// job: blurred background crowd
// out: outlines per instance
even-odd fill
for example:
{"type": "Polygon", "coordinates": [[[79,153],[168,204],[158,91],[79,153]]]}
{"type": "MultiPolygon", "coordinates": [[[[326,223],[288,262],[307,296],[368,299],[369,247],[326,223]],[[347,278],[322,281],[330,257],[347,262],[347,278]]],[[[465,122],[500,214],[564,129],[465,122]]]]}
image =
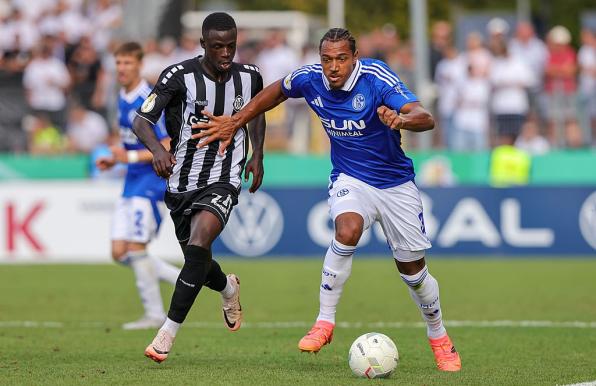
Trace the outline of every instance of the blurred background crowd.
{"type": "MultiPolygon", "coordinates": [[[[485,151],[502,144],[511,144],[532,154],[543,154],[553,149],[572,149],[596,147],[596,31],[589,26],[581,26],[576,37],[563,25],[549,26],[538,34],[532,22],[493,17],[479,28],[456,29],[454,22],[435,19],[429,26],[429,63],[433,84],[430,92],[425,92],[423,103],[434,112],[438,127],[425,142],[415,135],[405,135],[405,147],[411,149],[443,149],[461,152],[485,151]]],[[[131,38],[121,31],[126,24],[125,3],[117,0],[0,0],[0,152],[43,154],[88,153],[115,140],[118,90],[112,53],[117,46],[131,38]]],[[[266,85],[282,77],[303,64],[318,62],[318,41],[320,30],[316,30],[300,50],[290,45],[283,29],[268,29],[256,39],[250,30],[239,29],[237,62],[256,63],[260,68],[266,85]]],[[[267,147],[271,150],[301,154],[327,151],[325,134],[302,100],[285,104],[283,110],[273,110],[269,116],[267,147]]],[[[411,89],[416,90],[416,65],[410,41],[402,36],[394,24],[388,23],[379,27],[356,33],[360,57],[373,57],[385,60],[411,89]]],[[[147,36],[141,40],[145,50],[143,76],[153,83],[167,65],[201,54],[199,29],[181,30],[178,36],[147,36]]]]}

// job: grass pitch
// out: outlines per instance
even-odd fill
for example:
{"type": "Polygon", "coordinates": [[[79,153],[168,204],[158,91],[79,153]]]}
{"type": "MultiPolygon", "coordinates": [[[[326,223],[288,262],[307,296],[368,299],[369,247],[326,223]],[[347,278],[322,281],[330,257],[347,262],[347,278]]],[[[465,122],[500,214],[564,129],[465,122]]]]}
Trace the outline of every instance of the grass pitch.
{"type": "MultiPolygon", "coordinates": [[[[310,385],[387,384],[422,385],[562,385],[596,380],[596,260],[475,260],[431,259],[428,266],[441,285],[441,301],[448,330],[462,357],[463,369],[460,373],[447,374],[436,371],[420,317],[390,258],[376,260],[355,257],[352,276],[346,286],[338,312],[338,326],[332,343],[316,355],[301,354],[296,345],[317,315],[321,260],[219,260],[225,271],[237,273],[241,279],[245,323],[239,332],[228,333],[221,320],[219,295],[204,288],[176,340],[172,354],[160,366],[143,357],[143,351],[156,331],[122,331],[120,324],[140,317],[141,309],[130,270],[114,265],[64,265],[0,266],[0,384],[99,384],[310,385]],[[347,350],[356,336],[371,331],[379,331],[391,337],[399,347],[400,361],[396,373],[388,380],[367,380],[354,378],[347,364],[347,350]]],[[[165,304],[169,304],[172,288],[162,286],[165,304]]]]}

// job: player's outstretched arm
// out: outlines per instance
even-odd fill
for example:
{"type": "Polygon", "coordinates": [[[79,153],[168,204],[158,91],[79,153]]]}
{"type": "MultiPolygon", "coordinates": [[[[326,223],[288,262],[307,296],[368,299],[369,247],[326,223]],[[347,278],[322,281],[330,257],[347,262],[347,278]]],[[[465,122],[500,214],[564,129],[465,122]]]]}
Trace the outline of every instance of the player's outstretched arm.
{"type": "Polygon", "coordinates": [[[204,139],[196,146],[200,148],[206,146],[212,142],[219,140],[220,144],[219,153],[223,154],[231,142],[237,130],[252,119],[284,102],[287,98],[282,92],[282,80],[280,79],[259,92],[253,99],[237,113],[232,116],[221,115],[217,117],[206,111],[202,111],[203,115],[209,118],[209,122],[202,122],[192,125],[192,128],[202,129],[199,133],[192,135],[192,139],[204,139]]]}
{"type": "Polygon", "coordinates": [[[378,117],[383,123],[392,129],[397,130],[403,129],[418,132],[432,130],[435,124],[434,119],[430,113],[418,102],[404,104],[399,113],[395,110],[393,110],[386,106],[380,106],[377,110],[378,117]]]}
{"type": "Polygon", "coordinates": [[[137,116],[133,122],[133,131],[139,139],[152,154],[153,167],[155,171],[160,177],[167,178],[172,174],[173,165],[177,164],[174,156],[166,150],[162,143],[158,139],[150,122],[141,117],[137,116]]]}

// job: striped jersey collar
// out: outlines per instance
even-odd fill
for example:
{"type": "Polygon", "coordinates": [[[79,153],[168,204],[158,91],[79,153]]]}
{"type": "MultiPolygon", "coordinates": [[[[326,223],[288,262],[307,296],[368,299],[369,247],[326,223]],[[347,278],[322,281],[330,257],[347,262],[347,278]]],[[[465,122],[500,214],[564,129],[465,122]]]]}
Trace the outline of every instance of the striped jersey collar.
{"type": "MultiPolygon", "coordinates": [[[[345,91],[351,91],[354,87],[358,80],[361,73],[361,63],[358,59],[354,68],[350,76],[344,84],[340,90],[345,91]]],[[[325,76],[323,72],[322,74],[323,82],[326,89],[329,91],[331,90],[328,79],[325,76]]]]}

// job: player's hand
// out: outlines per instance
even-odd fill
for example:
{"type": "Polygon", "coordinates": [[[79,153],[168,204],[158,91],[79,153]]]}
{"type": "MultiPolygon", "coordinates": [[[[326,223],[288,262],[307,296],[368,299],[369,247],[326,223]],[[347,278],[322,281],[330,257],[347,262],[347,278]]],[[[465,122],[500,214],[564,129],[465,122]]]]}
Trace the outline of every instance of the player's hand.
{"type": "Polygon", "coordinates": [[[400,116],[396,111],[389,108],[385,106],[381,106],[377,109],[377,113],[382,123],[394,130],[398,130],[402,128],[404,122],[400,116]]]}
{"type": "Polygon", "coordinates": [[[127,150],[124,148],[120,146],[110,146],[110,151],[115,162],[126,163],[128,162],[127,150]]]}
{"type": "Polygon", "coordinates": [[[164,149],[163,149],[153,154],[152,166],[154,170],[157,175],[163,178],[169,178],[173,172],[173,168],[176,163],[176,159],[174,155],[164,149]]]}
{"type": "Polygon", "coordinates": [[[245,170],[244,178],[245,182],[248,182],[250,172],[253,176],[251,185],[248,192],[252,193],[256,192],[259,188],[261,186],[264,174],[264,171],[262,157],[257,156],[257,158],[253,155],[246,165],[245,170]]]}
{"type": "Polygon", "coordinates": [[[200,148],[206,146],[215,141],[220,141],[218,152],[222,157],[225,153],[226,148],[230,145],[237,130],[231,117],[226,115],[216,116],[213,115],[207,111],[203,110],[201,113],[210,120],[207,122],[200,122],[192,125],[192,129],[201,129],[201,132],[192,135],[191,139],[200,139],[197,148],[200,148]]]}
{"type": "Polygon", "coordinates": [[[116,163],[116,162],[113,156],[104,156],[98,158],[95,163],[97,168],[102,171],[104,171],[112,168],[116,163]]]}

